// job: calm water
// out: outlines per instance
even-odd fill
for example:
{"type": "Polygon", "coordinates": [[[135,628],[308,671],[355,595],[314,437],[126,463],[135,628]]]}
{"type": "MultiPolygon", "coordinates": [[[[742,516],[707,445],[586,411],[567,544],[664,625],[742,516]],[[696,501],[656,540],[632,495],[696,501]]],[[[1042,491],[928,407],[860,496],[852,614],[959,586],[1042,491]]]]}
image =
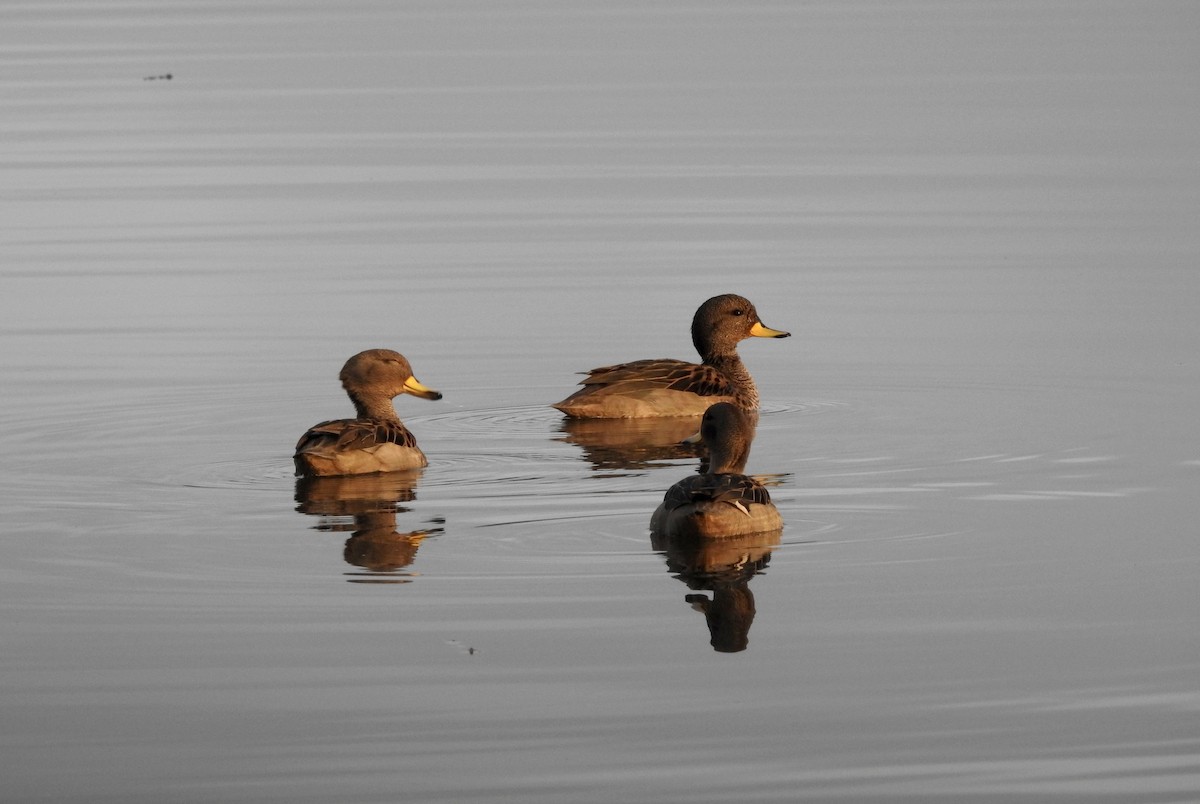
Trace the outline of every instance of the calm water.
{"type": "Polygon", "coordinates": [[[501,3],[12,3],[0,12],[0,295],[3,537],[0,541],[0,781],[6,801],[688,802],[771,801],[1200,801],[1200,549],[1200,353],[1199,8],[1192,3],[501,3]],[[796,337],[742,345],[766,405],[749,468],[768,477],[787,524],[781,540],[654,550],[646,525],[665,488],[695,467],[670,428],[568,427],[548,404],[570,393],[579,370],[627,358],[692,355],[686,325],[704,297],[731,290],[753,298],[766,323],[796,337]],[[443,401],[399,400],[432,465],[416,475],[297,487],[289,450],[307,425],[351,411],[335,376],[348,355],[376,345],[401,350],[443,401]]]}

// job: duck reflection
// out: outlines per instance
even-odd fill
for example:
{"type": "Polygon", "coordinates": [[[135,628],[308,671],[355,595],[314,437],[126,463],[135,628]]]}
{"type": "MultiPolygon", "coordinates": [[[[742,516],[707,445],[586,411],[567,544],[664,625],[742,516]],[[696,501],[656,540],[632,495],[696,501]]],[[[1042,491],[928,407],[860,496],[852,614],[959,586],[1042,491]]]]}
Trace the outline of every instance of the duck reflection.
{"type": "Polygon", "coordinates": [[[330,477],[302,477],[297,479],[295,496],[298,512],[322,518],[315,530],[351,533],[344,547],[343,557],[348,564],[369,571],[350,578],[353,583],[408,583],[416,574],[405,570],[414,563],[420,545],[425,538],[443,531],[443,520],[434,520],[431,527],[409,532],[398,532],[396,514],[408,511],[402,504],[415,499],[415,488],[421,474],[420,470],[369,475],[330,477]]]}
{"type": "Polygon", "coordinates": [[[773,531],[720,539],[691,535],[670,535],[660,532],[652,532],[651,541],[653,549],[664,554],[669,571],[691,590],[712,592],[712,596],[701,594],[687,594],[684,601],[705,615],[710,633],[710,643],[717,652],[740,652],[748,648],[749,632],[756,613],[754,596],[749,587],[749,580],[764,570],[769,562],[772,551],[782,540],[782,528],[773,531]]]}
{"type": "Polygon", "coordinates": [[[699,420],[695,417],[669,417],[637,419],[588,419],[566,418],[560,424],[561,440],[579,446],[585,458],[599,471],[615,471],[642,470],[664,461],[687,459],[700,455],[703,451],[702,445],[684,441],[696,432],[699,420]]]}

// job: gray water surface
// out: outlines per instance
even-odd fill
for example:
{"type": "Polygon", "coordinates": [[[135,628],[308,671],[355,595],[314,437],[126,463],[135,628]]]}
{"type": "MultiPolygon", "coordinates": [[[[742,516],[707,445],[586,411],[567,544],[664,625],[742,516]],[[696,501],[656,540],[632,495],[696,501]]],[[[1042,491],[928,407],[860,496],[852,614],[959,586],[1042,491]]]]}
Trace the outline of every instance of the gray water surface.
{"type": "Polygon", "coordinates": [[[1199,596],[1200,431],[1200,133],[1196,79],[1200,11],[1190,2],[842,3],[274,3],[181,3],[19,4],[0,12],[0,339],[0,514],[0,784],[6,801],[571,802],[887,801],[1180,802],[1200,800],[1199,596]],[[698,303],[723,291],[750,296],[766,323],[795,337],[741,345],[765,404],[749,470],[766,478],[786,523],[782,538],[655,549],[646,526],[665,489],[696,467],[673,426],[571,426],[553,408],[588,367],[642,357],[693,357],[687,326],[698,303]],[[347,356],[371,346],[399,349],[443,401],[400,398],[396,406],[432,461],[422,473],[306,486],[292,478],[291,446],[308,425],[352,412],[336,378],[347,356]]]}

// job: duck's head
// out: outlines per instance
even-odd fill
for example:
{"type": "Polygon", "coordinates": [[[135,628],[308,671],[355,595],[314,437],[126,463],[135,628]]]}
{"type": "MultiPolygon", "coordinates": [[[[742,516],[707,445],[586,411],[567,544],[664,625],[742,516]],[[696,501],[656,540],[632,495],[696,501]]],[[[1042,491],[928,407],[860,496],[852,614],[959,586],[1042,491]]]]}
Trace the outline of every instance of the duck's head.
{"type": "Polygon", "coordinates": [[[390,398],[406,393],[428,400],[438,400],[442,398],[441,393],[424,385],[417,380],[407,359],[400,353],[386,349],[370,349],[355,355],[346,362],[339,375],[343,386],[350,396],[356,398],[366,395],[375,396],[384,395],[390,398]]]}
{"type": "Polygon", "coordinates": [[[709,299],[698,308],[692,322],[692,337],[695,348],[702,357],[733,352],[738,342],[749,337],[788,338],[790,333],[766,327],[761,321],[755,307],[748,299],[736,294],[724,294],[709,299]]]}
{"type": "Polygon", "coordinates": [[[699,432],[687,440],[695,442],[702,441],[709,451],[709,472],[714,474],[733,473],[739,474],[744,472],[755,433],[755,426],[749,415],[742,409],[728,402],[719,402],[709,407],[703,415],[699,432]]]}

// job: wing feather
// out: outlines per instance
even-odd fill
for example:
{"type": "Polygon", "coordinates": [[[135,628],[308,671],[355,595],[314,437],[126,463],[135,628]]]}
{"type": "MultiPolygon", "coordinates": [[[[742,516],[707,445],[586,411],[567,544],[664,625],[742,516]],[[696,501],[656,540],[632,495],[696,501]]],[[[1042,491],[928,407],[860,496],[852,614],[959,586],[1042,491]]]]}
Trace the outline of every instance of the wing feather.
{"type": "Polygon", "coordinates": [[[753,504],[770,505],[771,499],[768,490],[754,478],[740,474],[702,474],[688,477],[673,485],[664,495],[664,504],[669,509],[679,508],[687,505],[705,502],[730,504],[749,516],[749,506],[753,504]]]}
{"type": "Polygon", "coordinates": [[[369,450],[387,443],[403,447],[416,447],[416,438],[401,423],[395,422],[343,419],[323,422],[312,427],[303,435],[297,444],[296,453],[326,453],[356,450],[369,450]]]}
{"type": "Polygon", "coordinates": [[[693,393],[704,396],[730,396],[736,394],[736,390],[726,377],[711,366],[672,359],[647,359],[597,368],[589,371],[581,384],[594,389],[604,385],[606,393],[623,394],[645,390],[666,389],[693,393]]]}

